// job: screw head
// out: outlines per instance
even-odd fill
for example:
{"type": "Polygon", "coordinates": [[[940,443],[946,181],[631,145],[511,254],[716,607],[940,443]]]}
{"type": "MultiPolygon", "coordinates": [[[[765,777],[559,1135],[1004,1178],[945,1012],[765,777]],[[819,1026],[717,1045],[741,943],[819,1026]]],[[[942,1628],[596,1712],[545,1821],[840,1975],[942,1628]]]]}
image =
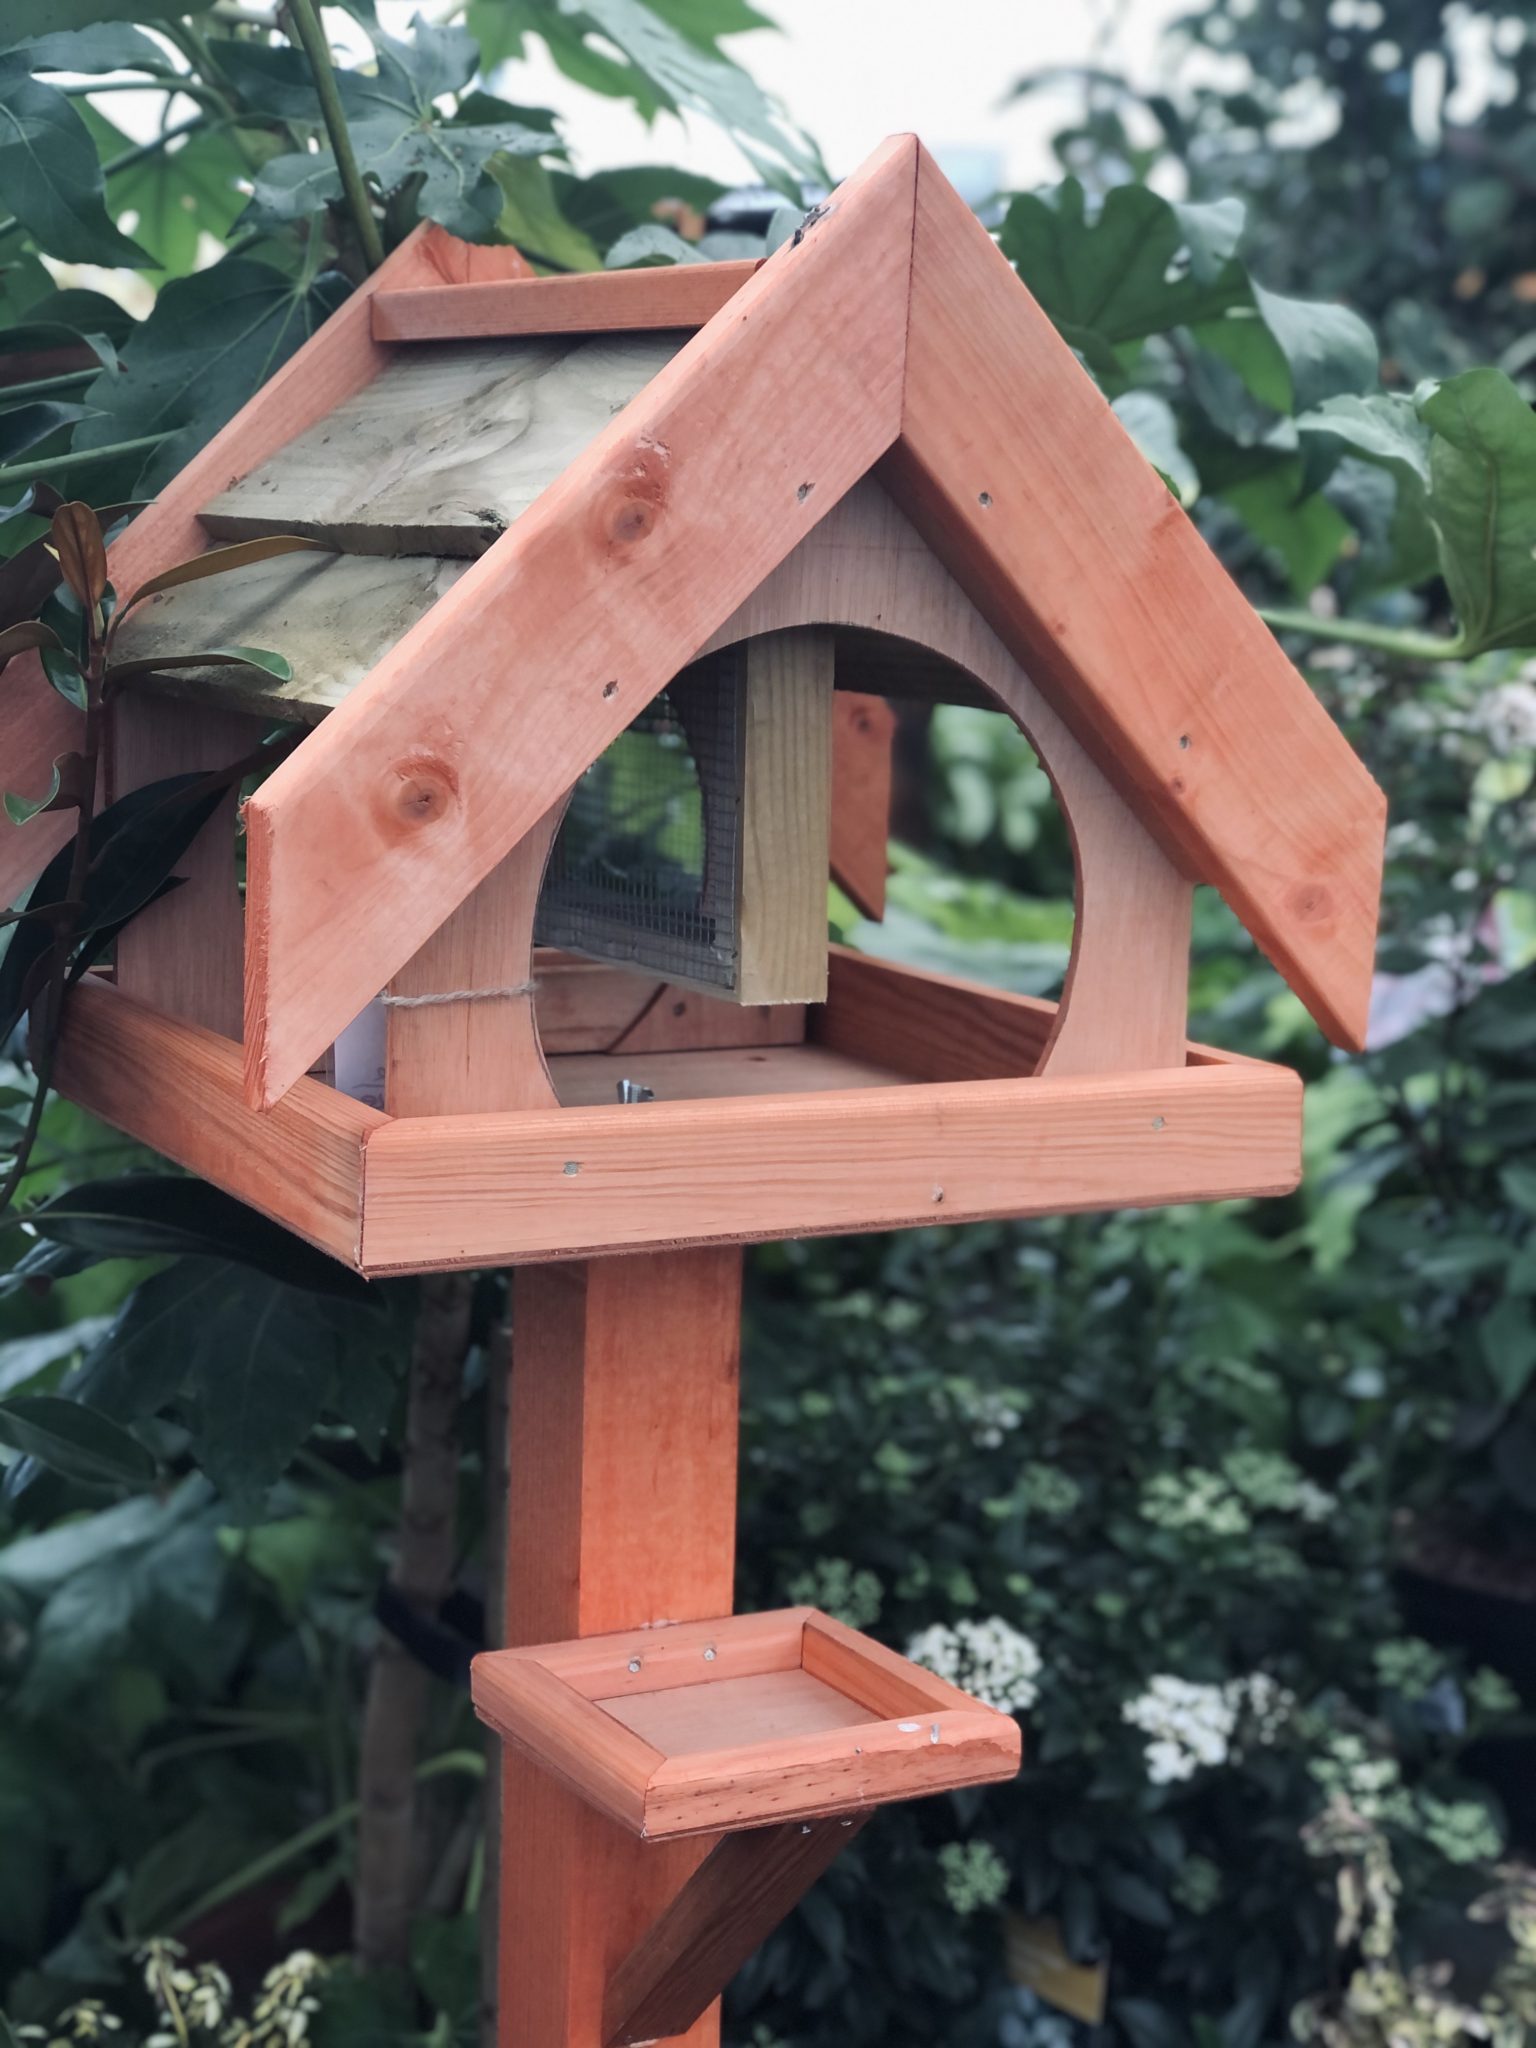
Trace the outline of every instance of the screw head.
{"type": "Polygon", "coordinates": [[[628,1671],[632,1674],[638,1674],[642,1668],[642,1660],[638,1657],[632,1657],[628,1662],[628,1671]]]}

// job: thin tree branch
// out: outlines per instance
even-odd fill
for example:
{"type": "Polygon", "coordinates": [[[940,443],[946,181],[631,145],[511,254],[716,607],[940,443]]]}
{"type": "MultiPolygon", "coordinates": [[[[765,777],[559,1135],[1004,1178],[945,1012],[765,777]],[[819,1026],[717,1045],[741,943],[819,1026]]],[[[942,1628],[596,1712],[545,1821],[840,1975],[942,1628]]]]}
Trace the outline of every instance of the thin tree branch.
{"type": "Polygon", "coordinates": [[[286,12],[310,66],[341,183],[369,271],[379,268],[385,257],[381,235],[353,148],[349,129],[324,33],[312,0],[285,0],[286,12]]]}
{"type": "MultiPolygon", "coordinates": [[[[382,1632],[369,1676],[359,1754],[359,1805],[354,1950],[364,1968],[386,1969],[406,1963],[417,1888],[417,1757],[429,1702],[430,1674],[392,1634],[382,1632]]],[[[395,1595],[426,1622],[433,1622],[450,1588],[455,1552],[459,1454],[457,1424],[465,1359],[469,1345],[473,1277],[455,1272],[423,1279],[410,1371],[398,1546],[388,1580],[395,1595]]]]}

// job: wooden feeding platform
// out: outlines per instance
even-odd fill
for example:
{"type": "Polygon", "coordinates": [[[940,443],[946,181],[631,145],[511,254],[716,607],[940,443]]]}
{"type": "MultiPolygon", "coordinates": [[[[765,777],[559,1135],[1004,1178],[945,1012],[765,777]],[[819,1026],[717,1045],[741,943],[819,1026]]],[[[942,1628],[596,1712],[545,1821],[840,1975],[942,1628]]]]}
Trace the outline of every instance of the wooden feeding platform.
{"type": "Polygon", "coordinates": [[[478,1657],[472,1674],[477,1713],[507,1744],[633,1837],[652,1844],[700,1835],[719,1839],[663,1914],[614,1969],[605,1988],[602,2039],[607,2048],[684,2033],[709,2006],[742,1963],[879,1804],[1010,1779],[1020,1764],[1017,1722],[817,1610],[800,1608],[598,1636],[478,1657]]]}
{"type": "MultiPolygon", "coordinates": [[[[125,614],[105,764],[109,795],[242,762],[277,720],[289,751],[244,801],[240,873],[233,789],[157,898],[70,997],[54,1075],[63,1093],[368,1275],[514,1267],[505,1644],[476,1665],[477,1706],[502,1737],[501,2048],[612,2048],[658,2038],[717,2048],[722,1985],[876,1805],[1009,1776],[1020,1754],[1017,1725],[815,1612],[732,1617],[742,1244],[770,1238],[1285,1193],[1300,1177],[1301,1084],[1294,1072],[1188,1041],[1192,891],[1212,885],[1331,1039],[1358,1049],[1367,1023],[1385,818],[1380,791],[981,226],[913,138],[895,138],[766,261],[535,280],[515,250],[470,248],[431,228],[413,234],[112,544],[107,568],[123,597],[197,553],[241,542],[319,542],[164,590],[125,614]],[[936,703],[988,707],[1024,733],[1049,776],[1075,862],[1075,927],[1061,1001],[1036,1001],[828,944],[828,878],[872,921],[884,910],[895,728],[936,703]],[[231,645],[276,649],[292,676],[193,658],[231,645]]],[[[1,716],[11,787],[42,788],[78,721],[29,656],[11,664],[1,716]]],[[[0,828],[0,895],[17,897],[67,829],[51,814],[0,828]]]]}
{"type": "Polygon", "coordinates": [[[475,1661],[476,1710],[499,1734],[637,1837],[653,1841],[868,1810],[884,1802],[1010,1778],[1018,1768],[1021,1741],[1015,1721],[815,1609],[796,1608],[485,1654],[475,1661]]]}

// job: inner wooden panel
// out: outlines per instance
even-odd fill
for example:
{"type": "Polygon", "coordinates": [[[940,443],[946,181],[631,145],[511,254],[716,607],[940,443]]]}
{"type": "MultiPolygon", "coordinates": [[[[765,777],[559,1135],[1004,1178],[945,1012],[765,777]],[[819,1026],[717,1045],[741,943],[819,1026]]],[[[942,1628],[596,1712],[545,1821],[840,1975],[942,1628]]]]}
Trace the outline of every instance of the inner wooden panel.
{"type": "Polygon", "coordinates": [[[870,1723],[873,1718],[865,1706],[801,1669],[738,1677],[717,1682],[599,1700],[596,1705],[668,1757],[784,1740],[870,1723]]]}
{"type": "Polygon", "coordinates": [[[320,535],[350,553],[478,556],[561,474],[688,340],[687,332],[666,332],[428,345],[402,353],[362,390],[202,509],[202,523],[213,536],[230,539],[285,532],[320,535]]]}
{"type": "Polygon", "coordinates": [[[649,1089],[658,1102],[901,1086],[918,1077],[816,1044],[728,1048],[698,1052],[579,1054],[551,1057],[546,1064],[561,1107],[609,1107],[624,1099],[620,1089],[624,1081],[649,1089]]]}

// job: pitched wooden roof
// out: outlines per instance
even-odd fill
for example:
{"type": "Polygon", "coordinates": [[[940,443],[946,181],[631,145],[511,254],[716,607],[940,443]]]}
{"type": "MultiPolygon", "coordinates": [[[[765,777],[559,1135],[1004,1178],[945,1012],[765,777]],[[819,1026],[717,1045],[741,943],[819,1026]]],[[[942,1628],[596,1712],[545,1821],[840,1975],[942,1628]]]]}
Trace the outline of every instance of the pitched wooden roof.
{"type": "MultiPolygon", "coordinates": [[[[394,473],[375,499],[380,523],[479,555],[368,668],[368,675],[249,802],[246,1055],[253,1101],[270,1105],[835,503],[871,468],[1082,742],[1187,874],[1215,884],[1331,1036],[1358,1046],[1368,1002],[1384,822],[1382,794],[985,232],[913,138],[894,139],[839,189],[813,225],[736,288],[685,346],[655,335],[634,346],[661,367],[525,509],[510,496],[441,518],[394,473]]],[[[215,522],[276,492],[293,453],[344,418],[379,421],[379,387],[410,372],[405,359],[373,381],[379,342],[364,370],[297,421],[277,422],[269,386],[242,415],[265,428],[232,471],[243,482],[210,507],[215,522]]],[[[637,306],[667,295],[616,277],[472,287],[482,331],[517,331],[512,305],[612,290],[637,306]]],[[[412,331],[409,297],[380,275],[377,332],[412,331]]],[[[334,322],[292,363],[321,362],[334,322]]],[[[292,498],[275,523],[305,516],[292,498]]]]}

